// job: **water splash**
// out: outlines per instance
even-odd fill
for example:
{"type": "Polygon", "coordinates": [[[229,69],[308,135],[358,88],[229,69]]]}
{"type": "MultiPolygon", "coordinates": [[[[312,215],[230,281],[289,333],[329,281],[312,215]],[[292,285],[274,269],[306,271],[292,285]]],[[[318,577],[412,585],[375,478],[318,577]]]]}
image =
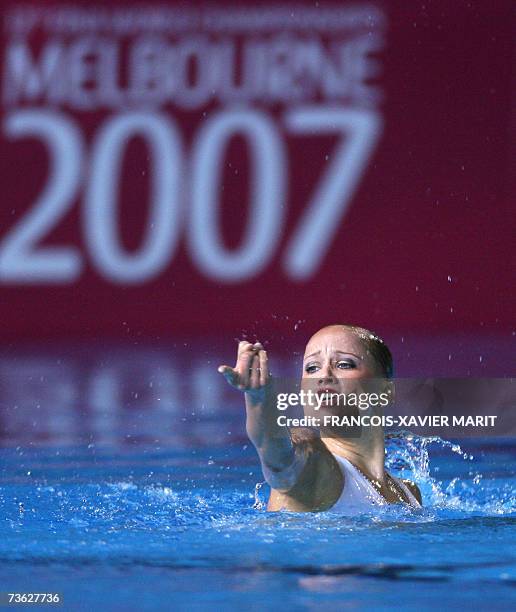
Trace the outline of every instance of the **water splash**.
{"type": "Polygon", "coordinates": [[[467,472],[457,463],[457,475],[449,479],[440,480],[435,476],[439,468],[432,470],[431,451],[435,451],[441,455],[447,451],[459,461],[473,462],[476,458],[463,450],[459,444],[434,436],[422,437],[407,431],[386,433],[386,468],[401,477],[409,479],[418,484],[423,496],[424,507],[433,510],[453,511],[489,515],[509,514],[516,511],[516,489],[509,481],[490,478],[479,472],[468,468],[467,472]]]}
{"type": "Polygon", "coordinates": [[[256,483],[254,493],[254,501],[253,508],[257,510],[265,510],[267,506],[267,500],[264,493],[263,488],[266,483],[265,481],[256,483]]]}

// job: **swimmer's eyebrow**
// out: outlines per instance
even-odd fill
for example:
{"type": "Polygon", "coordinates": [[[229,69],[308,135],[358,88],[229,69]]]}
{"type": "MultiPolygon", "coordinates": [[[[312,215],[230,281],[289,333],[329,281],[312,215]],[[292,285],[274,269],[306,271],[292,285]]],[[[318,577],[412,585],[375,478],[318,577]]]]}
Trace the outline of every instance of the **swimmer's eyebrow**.
{"type": "MultiPolygon", "coordinates": [[[[351,355],[357,358],[357,359],[361,359],[363,358],[351,352],[347,352],[339,350],[334,351],[337,353],[339,353],[345,355],[351,355]]],[[[318,351],[307,356],[303,359],[305,360],[315,356],[321,353],[320,349],[319,351],[318,351]]]]}

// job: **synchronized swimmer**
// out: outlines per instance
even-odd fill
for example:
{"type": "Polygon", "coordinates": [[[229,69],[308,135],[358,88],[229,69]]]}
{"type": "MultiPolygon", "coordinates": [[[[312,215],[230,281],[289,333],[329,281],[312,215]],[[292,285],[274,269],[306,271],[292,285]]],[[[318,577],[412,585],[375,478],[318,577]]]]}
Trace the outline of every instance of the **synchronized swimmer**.
{"type": "Polygon", "coordinates": [[[343,402],[331,402],[330,396],[360,394],[366,389],[370,396],[391,398],[394,392],[392,355],[384,342],[369,330],[352,325],[331,325],[321,329],[311,337],[305,349],[301,387],[307,394],[312,389],[320,401],[303,403],[304,417],[299,420],[300,427],[292,428],[278,418],[277,394],[268,367],[268,356],[261,343],[240,342],[235,367],[224,365],[218,369],[232,386],[245,393],[247,434],[258,452],[265,480],[272,487],[267,509],[271,511],[284,510],[299,512],[332,511],[347,514],[367,512],[381,505],[400,503],[415,508],[422,507],[421,493],[415,483],[393,477],[385,469],[385,451],[382,412],[386,402],[369,403],[361,409],[360,429],[343,427],[343,417],[357,417],[358,406],[343,402]]]}

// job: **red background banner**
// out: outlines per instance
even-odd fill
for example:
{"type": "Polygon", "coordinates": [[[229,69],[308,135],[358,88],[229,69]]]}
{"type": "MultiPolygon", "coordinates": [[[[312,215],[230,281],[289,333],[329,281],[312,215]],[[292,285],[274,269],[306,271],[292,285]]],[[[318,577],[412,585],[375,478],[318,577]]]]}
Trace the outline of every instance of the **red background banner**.
{"type": "MultiPolygon", "coordinates": [[[[237,335],[291,330],[301,323],[308,331],[334,321],[357,323],[383,333],[407,330],[512,334],[515,313],[513,261],[513,184],[509,179],[513,42],[510,2],[440,2],[422,3],[322,4],[325,10],[342,9],[341,19],[314,25],[313,4],[274,5],[292,13],[293,23],[277,15],[245,31],[244,20],[229,27],[222,17],[237,14],[238,5],[177,5],[192,22],[171,19],[169,29],[143,23],[128,33],[99,24],[86,31],[72,29],[73,22],[54,18],[66,4],[4,5],[2,44],[2,126],[0,156],[3,196],[0,208],[0,318],[3,338],[127,337],[128,333],[149,338],[215,332],[237,335]],[[237,77],[250,83],[247,97],[227,93],[230,50],[234,49],[237,77]],[[136,92],[135,97],[101,98],[110,66],[115,66],[119,90],[136,92]],[[145,91],[157,92],[168,77],[175,78],[181,60],[185,86],[172,84],[161,100],[145,98],[145,91]],[[134,60],[134,46],[144,37],[160,39],[141,61],[134,60]],[[49,247],[62,250],[40,275],[38,259],[49,247]],[[48,48],[52,41],[62,45],[63,57],[54,65],[48,48]],[[220,21],[201,21],[211,6],[220,21]],[[300,232],[308,209],[313,211],[304,236],[300,232]],[[90,48],[77,59],[79,38],[90,48]],[[51,186],[54,190],[45,205],[37,202],[51,186]],[[156,61],[156,49],[163,48],[163,62],[156,61]],[[212,83],[220,83],[220,92],[209,92],[212,83]],[[43,218],[29,217],[39,208],[43,218]]],[[[105,14],[121,14],[138,6],[111,2],[105,14]]],[[[89,3],[82,10],[99,15],[89,3]]]]}

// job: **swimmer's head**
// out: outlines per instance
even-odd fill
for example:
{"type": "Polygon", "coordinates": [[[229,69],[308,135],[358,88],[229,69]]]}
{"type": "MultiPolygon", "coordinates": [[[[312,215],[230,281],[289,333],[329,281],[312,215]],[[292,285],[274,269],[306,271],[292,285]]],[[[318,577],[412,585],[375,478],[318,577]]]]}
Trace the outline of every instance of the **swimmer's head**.
{"type": "MultiPolygon", "coordinates": [[[[306,390],[312,389],[319,395],[326,393],[344,394],[379,393],[387,392],[391,398],[393,384],[387,381],[393,377],[393,362],[391,352],[381,338],[369,330],[357,326],[337,324],[327,326],[316,332],[309,340],[306,347],[303,361],[302,388],[306,390]]],[[[343,410],[341,406],[330,405],[325,403],[326,411],[335,414],[352,413],[357,411],[343,410]]]]}
{"type": "Polygon", "coordinates": [[[303,366],[303,376],[310,376],[315,374],[320,370],[322,358],[327,357],[333,352],[335,364],[339,354],[344,356],[348,354],[350,358],[339,364],[338,375],[341,376],[343,371],[350,371],[370,377],[383,377],[389,379],[393,378],[393,360],[391,352],[383,340],[376,334],[364,328],[352,325],[336,324],[326,326],[315,333],[309,340],[305,350],[303,366]]]}

